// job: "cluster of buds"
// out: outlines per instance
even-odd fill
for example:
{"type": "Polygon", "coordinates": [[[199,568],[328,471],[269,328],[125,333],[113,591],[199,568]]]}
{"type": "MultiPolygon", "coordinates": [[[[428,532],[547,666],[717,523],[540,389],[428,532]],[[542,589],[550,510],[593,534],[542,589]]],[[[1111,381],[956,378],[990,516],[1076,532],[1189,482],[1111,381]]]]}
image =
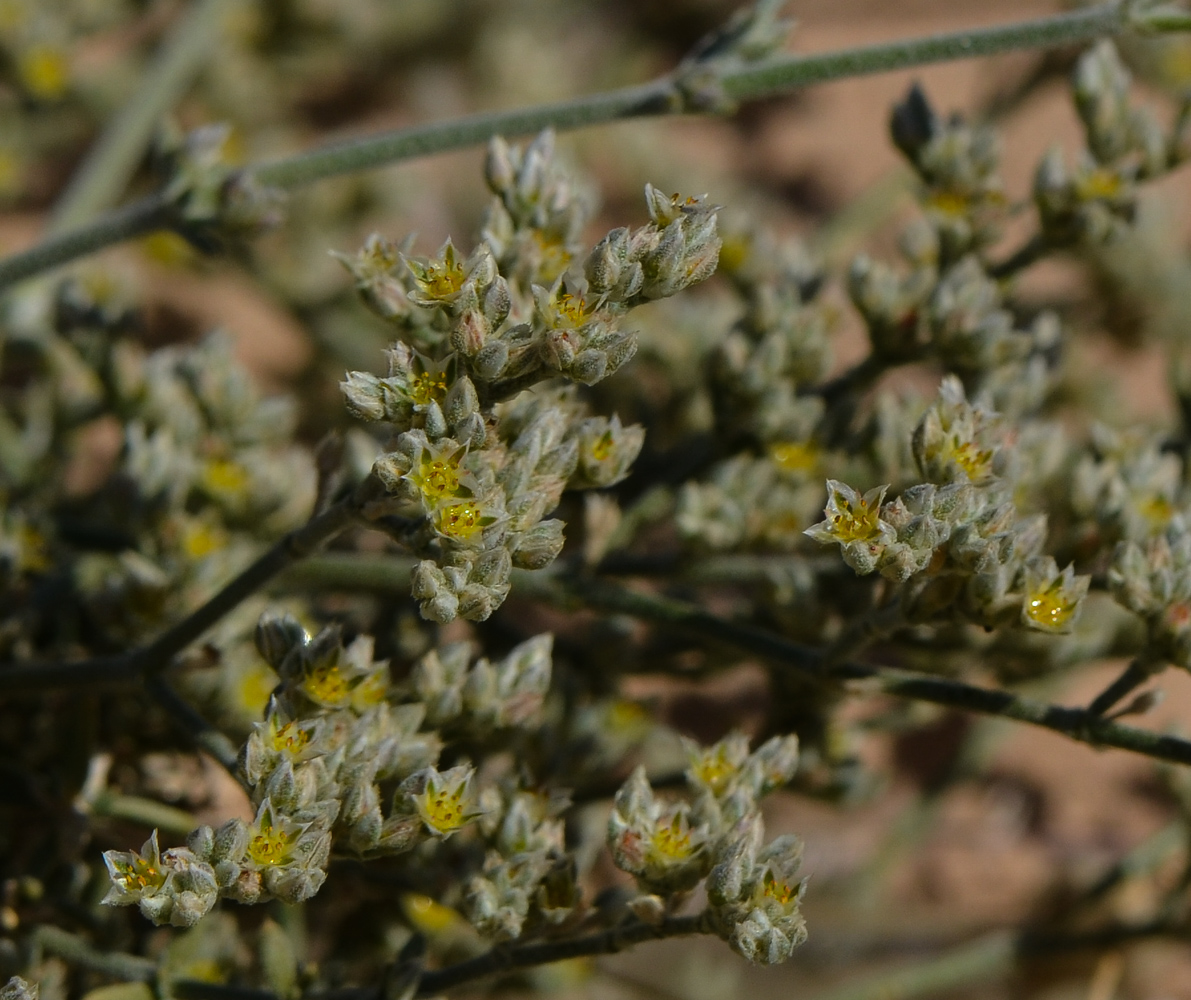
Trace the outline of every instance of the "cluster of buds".
{"type": "Polygon", "coordinates": [[[939,117],[920,88],[915,84],[902,103],[895,106],[891,119],[891,133],[894,141],[913,167],[923,187],[921,200],[937,244],[937,258],[943,267],[967,254],[987,247],[997,239],[1006,207],[1006,198],[999,173],[1000,147],[995,131],[987,127],[969,125],[957,116],[945,121],[939,117]]]}
{"type": "Polygon", "coordinates": [[[1141,431],[1119,432],[1098,424],[1093,430],[1093,453],[1082,457],[1075,470],[1071,494],[1072,505],[1077,515],[1094,521],[1098,531],[1126,540],[1141,541],[1162,534],[1183,512],[1183,464],[1178,456],[1162,450],[1161,442],[1156,436],[1141,431]]]}
{"type": "Polygon", "coordinates": [[[206,598],[267,540],[297,525],[308,515],[315,493],[315,474],[308,454],[292,442],[296,414],[290,398],[261,399],[247,372],[235,361],[228,339],[214,334],[193,347],[162,349],[147,357],[126,349],[109,372],[113,401],[126,415],[124,450],[118,477],[108,487],[115,494],[126,494],[131,483],[138,503],[124,506],[123,522],[112,526],[137,542],[116,554],[84,553],[75,565],[76,580],[106,628],[127,641],[159,627],[159,623],[206,598]]]}
{"type": "Polygon", "coordinates": [[[465,724],[472,734],[518,726],[539,713],[550,684],[552,636],[544,634],[520,644],[497,664],[483,657],[469,665],[471,650],[467,643],[456,643],[428,653],[415,666],[410,681],[413,692],[425,706],[427,721],[435,727],[458,723],[465,724]]]}
{"type": "Polygon", "coordinates": [[[250,174],[238,169],[232,151],[232,127],[225,122],[198,128],[184,135],[166,133],[159,151],[159,167],[166,179],[162,195],[175,209],[177,230],[197,248],[206,252],[218,252],[230,244],[239,244],[263,231],[279,225],[283,218],[284,195],[280,190],[263,186],[250,174]]]}
{"type": "Polygon", "coordinates": [[[1035,175],[1034,194],[1045,237],[1056,246],[1081,241],[1093,244],[1109,240],[1122,224],[1131,221],[1136,204],[1137,182],[1159,176],[1178,164],[1186,156],[1177,127],[1168,137],[1148,110],[1129,106],[1130,75],[1112,42],[1105,39],[1081,57],[1074,72],[1073,85],[1076,105],[1085,128],[1087,147],[1073,170],[1068,168],[1061,151],[1053,148],[1042,160],[1035,175]]]}
{"type": "Polygon", "coordinates": [[[800,242],[794,241],[779,245],[764,231],[743,231],[728,237],[721,259],[721,270],[730,280],[745,304],[743,316],[708,359],[708,377],[718,426],[728,433],[745,433],[765,443],[805,442],[821,416],[823,406],[817,397],[798,396],[798,389],[821,381],[830,364],[829,338],[832,326],[832,313],[818,297],[824,277],[800,242]]]}
{"type": "Polygon", "coordinates": [[[800,906],[807,882],[798,878],[801,856],[801,843],[795,835],[783,835],[762,847],[763,822],[757,813],[740,821],[733,831],[733,840],[707,879],[707,892],[712,914],[720,933],[736,952],[754,963],[768,965],[783,963],[806,938],[807,932],[800,906]]]}
{"type": "Polygon", "coordinates": [[[780,838],[774,851],[748,854],[743,842],[760,830],[759,800],[787,783],[798,768],[798,745],[795,736],[773,738],[750,754],[747,737],[735,731],[708,749],[684,739],[689,765],[686,775],[691,801],[658,799],[640,767],[618,791],[608,828],[608,842],[617,866],[633,875],[644,894],[629,904],[642,920],[665,914],[669,897],[696,887],[705,877],[716,931],[749,960],[765,964],[783,961],[806,934],[793,932],[793,922],[802,923],[796,908],[802,885],[791,888],[788,879],[797,860],[784,854],[789,838],[780,838]],[[783,876],[782,909],[769,906],[754,896],[754,878],[765,880],[761,867],[773,859],[773,874],[783,876]]]}
{"type": "Polygon", "coordinates": [[[554,154],[554,132],[546,130],[524,148],[511,146],[498,136],[490,145],[484,167],[487,184],[494,196],[483,223],[483,240],[495,256],[501,272],[522,287],[550,286],[566,272],[582,249],[581,234],[595,207],[593,193],[569,171],[562,168],[554,154]]]}
{"type": "MultiPolygon", "coordinates": [[[[255,726],[241,754],[241,769],[257,813],[251,824],[235,818],[216,830],[201,826],[190,836],[187,847],[159,853],[155,835],[140,854],[109,852],[105,856],[114,885],[106,901],[118,905],[135,904],[156,923],[194,924],[221,896],[248,904],[275,898],[294,903],[312,897],[323,883],[332,845],[358,855],[399,854],[429,840],[446,840],[494,808],[504,817],[501,836],[510,844],[524,825],[517,817],[526,805],[481,804],[473,766],[464,763],[440,772],[436,766],[444,742],[436,729],[422,726],[454,723],[465,710],[474,726],[462,728],[468,737],[535,724],[550,677],[550,636],[539,636],[519,646],[497,665],[482,659],[456,678],[442,664],[460,662],[456,649],[427,654],[404,689],[392,687],[387,661],[373,662],[371,639],[362,635],[345,647],[337,628],[328,628],[311,638],[293,617],[265,616],[257,627],[257,648],[280,680],[262,721],[255,726]],[[382,787],[396,788],[387,810],[382,800],[382,787]]],[[[560,828],[549,839],[561,851],[560,828]]]]}
{"type": "Polygon", "coordinates": [[[549,796],[514,787],[485,789],[484,804],[487,810],[478,827],[489,844],[482,872],[471,879],[467,887],[467,909],[470,922],[485,935],[500,941],[520,937],[530,927],[554,927],[571,918],[580,902],[574,862],[566,853],[561,815],[570,802],[565,796],[549,796]]]}
{"type": "Polygon", "coordinates": [[[1162,533],[1144,542],[1129,540],[1118,544],[1108,576],[1111,592],[1118,602],[1141,617],[1146,624],[1148,635],[1147,648],[1154,657],[1191,669],[1191,534],[1183,517],[1174,518],[1162,533]]]}
{"type": "Polygon", "coordinates": [[[468,258],[459,257],[449,240],[436,258],[415,259],[374,239],[348,264],[368,302],[379,304],[404,337],[391,347],[387,377],[352,371],[342,385],[350,408],[359,416],[388,425],[396,437],[373,468],[386,493],[370,513],[401,516],[407,522],[398,539],[422,557],[411,585],[426,618],[485,620],[506,598],[512,567],[540,569],[556,558],[563,544],[563,522],[547,518],[565,489],[605,488],[625,477],[643,442],[643,430],[589,414],[572,388],[522,394],[537,383],[559,378],[588,385],[609,375],[633,354],[636,339],[622,328],[623,315],[634,305],[671,294],[710,275],[718,256],[715,209],[696,199],[667,198],[646,187],[651,223],[635,231],[613,230],[574,268],[568,248],[563,271],[549,287],[533,283],[544,265],[541,257],[521,261],[518,249],[554,238],[569,248],[578,211],[551,158],[548,134],[522,152],[497,141],[489,152],[488,177],[516,237],[482,243],[468,258]]]}
{"type": "Polygon", "coordinates": [[[895,500],[884,502],[886,487],[878,487],[862,495],[847,485],[829,479],[825,519],[805,532],[822,544],[838,544],[848,565],[861,575],[876,571],[899,583],[919,578],[907,603],[912,616],[926,619],[953,605],[984,626],[1004,625],[1016,620],[1026,627],[1056,634],[1071,629],[1091,580],[1077,575],[1070,566],[1060,572],[1052,557],[1043,554],[1046,531],[1045,516],[1022,517],[1006,498],[1011,486],[1000,476],[1005,466],[1004,430],[994,416],[967,403],[959,380],[949,375],[943,382],[939,398],[920,421],[913,438],[913,452],[926,483],[906,489],[895,500]]]}
{"type": "Polygon", "coordinates": [[[759,445],[762,455],[741,453],[716,465],[707,479],[685,483],[679,495],[676,523],[683,535],[702,548],[733,549],[763,546],[791,549],[817,509],[817,471],[825,456],[816,434],[824,413],[822,398],[799,391],[820,381],[830,364],[829,339],[834,314],[818,297],[824,276],[800,242],[778,243],[764,230],[741,230],[726,239],[720,270],[729,278],[745,307],[739,321],[707,358],[706,375],[718,430],[729,437],[743,436],[759,445]]]}
{"type": "Polygon", "coordinates": [[[817,471],[821,458],[819,447],[811,442],[775,442],[763,457],[741,454],[719,463],[706,480],[685,483],[679,493],[676,522],[679,531],[693,544],[713,550],[737,550],[757,547],[790,550],[796,546],[803,531],[817,514],[821,497],[817,471]]]}
{"type": "Polygon", "coordinates": [[[155,831],[138,852],[105,851],[104,858],[111,880],[111,887],[102,902],[111,905],[137,905],[143,914],[156,924],[171,924],[175,926],[191,926],[209,911],[218,899],[219,889],[213,869],[190,848],[177,848],[161,853],[155,831]]]}

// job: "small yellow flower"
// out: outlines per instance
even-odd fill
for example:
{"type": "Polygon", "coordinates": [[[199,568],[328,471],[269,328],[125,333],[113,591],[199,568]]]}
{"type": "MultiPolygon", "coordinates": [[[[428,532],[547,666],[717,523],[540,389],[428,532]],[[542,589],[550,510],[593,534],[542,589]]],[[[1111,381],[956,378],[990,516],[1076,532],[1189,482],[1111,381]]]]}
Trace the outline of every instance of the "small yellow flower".
{"type": "Polygon", "coordinates": [[[980,448],[975,441],[963,439],[957,435],[951,435],[947,440],[946,457],[955,462],[964,472],[972,482],[979,482],[991,475],[994,452],[992,448],[980,448]]]}
{"type": "Polygon", "coordinates": [[[439,402],[446,396],[447,384],[445,374],[440,371],[421,371],[413,374],[410,380],[409,396],[415,404],[424,406],[434,402],[439,402]]]}
{"type": "Polygon", "coordinates": [[[654,860],[671,861],[681,861],[690,858],[697,850],[684,812],[676,811],[667,822],[661,822],[655,827],[648,845],[648,849],[654,860]]]}
{"type": "Polygon", "coordinates": [[[460,502],[447,505],[435,512],[434,519],[435,527],[441,535],[460,541],[468,541],[472,539],[486,527],[496,522],[495,518],[486,514],[482,503],[472,498],[460,502]]]}
{"type": "Polygon", "coordinates": [[[959,192],[942,190],[933,193],[926,199],[926,207],[937,211],[944,215],[952,217],[963,217],[969,210],[971,203],[969,197],[959,192]]]}
{"type": "Polygon", "coordinates": [[[312,734],[310,728],[302,726],[295,720],[287,721],[282,724],[277,715],[273,714],[269,718],[268,744],[276,752],[296,759],[306,748],[310,742],[312,734]]]}
{"type": "Polygon", "coordinates": [[[300,690],[313,701],[325,707],[336,708],[345,706],[351,697],[352,685],[336,661],[328,660],[314,665],[306,674],[299,686],[300,690]]]}
{"type": "Polygon", "coordinates": [[[479,815],[472,791],[472,779],[474,772],[470,767],[458,766],[440,774],[434,767],[428,770],[424,790],[413,798],[414,807],[428,829],[433,833],[445,838],[469,823],[479,815]]]}
{"type": "Polygon", "coordinates": [[[228,534],[219,524],[198,520],[189,520],[182,529],[182,549],[187,557],[197,561],[225,548],[228,543],[228,534]]]}
{"type": "Polygon", "coordinates": [[[461,485],[461,477],[465,474],[461,469],[461,464],[466,452],[466,447],[460,447],[448,454],[446,449],[432,448],[422,448],[417,465],[405,476],[419,491],[431,507],[444,498],[458,496],[467,491],[461,485]]]}
{"type": "Polygon", "coordinates": [[[820,459],[820,451],[815,445],[809,442],[802,443],[796,442],[780,442],[771,445],[769,451],[770,458],[777,466],[785,471],[801,473],[813,473],[818,466],[820,459]]]}
{"type": "Polygon", "coordinates": [[[1122,192],[1124,184],[1120,176],[1114,171],[1107,168],[1099,167],[1079,175],[1075,180],[1075,192],[1078,199],[1082,201],[1111,200],[1119,196],[1122,192]]]}
{"type": "Polygon", "coordinates": [[[382,668],[367,675],[352,689],[351,702],[354,709],[361,713],[385,701],[389,690],[389,674],[387,668],[382,668]]]}
{"type": "Polygon", "coordinates": [[[1025,591],[1022,608],[1022,622],[1028,626],[1044,631],[1055,633],[1067,632],[1073,623],[1077,612],[1090,584],[1090,577],[1082,576],[1076,577],[1072,566],[1068,565],[1060,574],[1052,557],[1046,557],[1035,561],[1028,566],[1025,573],[1025,591]]]}
{"type": "Polygon", "coordinates": [[[729,790],[749,755],[749,741],[746,735],[738,731],[733,731],[711,747],[703,748],[692,740],[682,739],[690,765],[687,772],[688,781],[702,786],[718,796],[729,790]]]}
{"type": "Polygon", "coordinates": [[[841,489],[843,485],[832,481],[829,485],[829,501],[825,512],[828,530],[835,538],[844,543],[874,540],[880,536],[880,501],[884,493],[884,487],[861,496],[854,491],[841,489]]]}
{"type": "Polygon", "coordinates": [[[762,895],[773,900],[783,907],[798,901],[801,893],[801,885],[792,887],[786,882],[777,878],[771,871],[767,871],[762,881],[762,895]]]}
{"type": "Polygon", "coordinates": [[[111,860],[112,878],[119,888],[128,893],[138,893],[148,889],[160,888],[165,882],[167,875],[154,851],[148,858],[132,852],[119,856],[112,852],[111,860]]]}
{"type": "Polygon", "coordinates": [[[303,829],[284,817],[274,817],[271,804],[266,800],[262,806],[255,823],[250,832],[251,835],[247,847],[247,853],[252,862],[259,867],[272,867],[286,864],[291,861],[294,845],[303,829]]]}
{"type": "Polygon", "coordinates": [[[18,72],[22,84],[32,95],[42,100],[52,101],[62,98],[66,93],[70,79],[70,70],[66,55],[60,48],[46,44],[36,44],[21,53],[18,59],[18,72]]]}
{"type": "Polygon", "coordinates": [[[468,270],[449,238],[434,258],[407,258],[406,264],[413,276],[422,302],[431,305],[451,302],[462,289],[468,277],[468,270]]]}
{"type": "Polygon", "coordinates": [[[244,466],[234,461],[215,459],[205,463],[201,472],[201,483],[205,490],[214,496],[231,497],[242,497],[246,492],[250,483],[249,473],[244,466]]]}
{"type": "Polygon", "coordinates": [[[1176,507],[1168,497],[1158,494],[1141,497],[1136,503],[1135,508],[1149,527],[1151,533],[1157,533],[1164,530],[1176,513],[1176,507]]]}
{"type": "Polygon", "coordinates": [[[1072,617],[1078,605],[1078,601],[1071,599],[1064,595],[1061,581],[1056,580],[1050,585],[1038,591],[1027,594],[1025,610],[1025,614],[1030,621],[1046,630],[1058,630],[1063,628],[1072,617]]]}

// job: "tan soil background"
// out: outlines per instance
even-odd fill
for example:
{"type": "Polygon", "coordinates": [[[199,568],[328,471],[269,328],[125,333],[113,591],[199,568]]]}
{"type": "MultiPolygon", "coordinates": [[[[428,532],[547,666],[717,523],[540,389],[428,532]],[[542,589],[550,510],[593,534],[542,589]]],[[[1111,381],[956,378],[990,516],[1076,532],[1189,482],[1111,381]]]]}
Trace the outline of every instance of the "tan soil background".
{"type": "MultiPolygon", "coordinates": [[[[805,838],[810,941],[784,968],[752,970],[716,941],[658,943],[598,963],[607,974],[562,988],[565,997],[683,1000],[816,997],[820,991],[876,970],[922,961],[943,948],[1038,917],[1171,820],[1176,815],[1149,762],[1122,752],[1099,752],[1046,733],[982,721],[991,748],[979,776],[949,787],[915,828],[922,778],[958,747],[955,721],[934,714],[915,745],[897,747],[886,737],[862,747],[887,785],[872,801],[849,809],[783,796],[769,810],[770,834],[794,830],[805,838]]],[[[1020,54],[833,83],[749,109],[736,121],[642,122],[605,127],[563,140],[564,148],[596,176],[606,191],[603,224],[638,219],[640,184],[649,178],[672,189],[708,191],[723,204],[758,204],[779,229],[808,233],[901,165],[885,134],[889,106],[917,79],[942,110],[972,110],[1030,67],[1036,57],[1020,54]]],[[[392,100],[336,124],[336,133],[354,133],[496,105],[510,106],[645,77],[669,64],[694,24],[712,23],[733,5],[711,0],[628,4],[556,2],[558,6],[510,3],[508,20],[486,40],[475,81],[461,82],[444,66],[424,65],[392,88],[392,100]]],[[[266,385],[281,389],[308,375],[314,351],[308,334],[283,306],[230,265],[168,270],[146,263],[139,250],[124,248],[111,256],[137,279],[157,309],[184,316],[197,330],[219,324],[236,336],[241,355],[266,385]]],[[[951,998],[1070,1000],[1173,1000],[1191,997],[1191,947],[1185,942],[1149,942],[1022,967],[1020,974],[932,994],[951,998]]],[[[1042,14],[1060,5],[1002,0],[794,0],[789,9],[800,21],[793,46],[808,52],[1042,14]]],[[[423,246],[434,246],[448,232],[471,234],[482,203],[477,150],[394,167],[386,174],[403,193],[371,226],[393,236],[417,229],[423,246]]],[[[1074,152],[1081,135],[1061,78],[1046,86],[1004,122],[1005,178],[1013,196],[1026,196],[1035,162],[1052,141],[1074,152]]],[[[1111,366],[1133,411],[1141,418],[1170,412],[1160,353],[1114,347],[1106,341],[1091,348],[1098,361],[1111,366]]],[[[1139,725],[1191,729],[1191,678],[1170,671],[1158,682],[1167,699],[1139,725]]],[[[1146,195],[1160,203],[1173,232],[1191,236],[1191,179],[1185,169],[1146,195]]],[[[1047,692],[1062,704],[1084,702],[1121,669],[1113,663],[1099,665],[1047,692]]],[[[1123,920],[1146,916],[1154,898],[1140,883],[1108,897],[1100,913],[1123,920]]],[[[33,238],[41,213],[25,211],[0,217],[0,251],[9,252],[33,238]]],[[[1051,292],[1079,285],[1073,270],[1056,265],[1030,277],[1026,291],[1051,292]]],[[[864,351],[854,328],[839,356],[841,366],[864,351]]],[[[111,447],[100,430],[79,448],[86,455],[111,447]]],[[[893,228],[886,226],[868,244],[891,253],[893,228]]],[[[327,281],[345,281],[329,262],[327,281]]],[[[333,387],[333,371],[315,372],[333,387]]]]}

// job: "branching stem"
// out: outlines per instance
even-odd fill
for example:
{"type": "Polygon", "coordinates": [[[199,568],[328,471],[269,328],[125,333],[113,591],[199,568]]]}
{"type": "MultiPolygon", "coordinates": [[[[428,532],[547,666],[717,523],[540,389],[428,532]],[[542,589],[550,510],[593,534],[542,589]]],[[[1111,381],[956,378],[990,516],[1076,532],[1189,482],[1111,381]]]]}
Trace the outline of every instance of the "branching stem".
{"type": "MultiPolygon", "coordinates": [[[[550,127],[563,130],[640,117],[701,111],[684,97],[680,79],[669,74],[656,81],[548,105],[475,115],[388,132],[332,145],[248,168],[248,172],[257,183],[290,189],[319,180],[484,142],[495,135],[519,136],[550,127]]],[[[1127,27],[1127,5],[1115,0],[1092,7],[1014,23],[811,55],[782,55],[751,64],[708,65],[715,82],[729,102],[748,101],[828,81],[961,58],[970,58],[1014,50],[1077,44],[1120,31],[1127,27]]],[[[0,291],[19,281],[115,243],[171,225],[170,206],[157,195],[124,207],[0,261],[0,291]]]]}
{"type": "MultiPolygon", "coordinates": [[[[1156,759],[1191,765],[1191,741],[1113,722],[1090,714],[1086,708],[1053,705],[1003,690],[992,689],[907,670],[856,662],[826,663],[825,652],[752,625],[721,618],[692,604],[596,578],[564,579],[557,573],[514,571],[514,596],[543,600],[569,610],[590,609],[623,614],[653,622],[715,646],[757,656],[775,666],[827,684],[859,681],[890,695],[1013,720],[1044,728],[1095,747],[1116,747],[1156,759]]],[[[302,569],[302,580],[317,579],[324,565],[331,571],[322,583],[350,589],[405,589],[409,582],[410,563],[405,559],[362,558],[353,573],[349,556],[335,555],[323,562],[311,561],[302,569]]]]}
{"type": "MultiPolygon", "coordinates": [[[[126,654],[101,657],[70,663],[34,663],[0,668],[0,694],[68,687],[76,689],[135,681],[163,670],[176,654],[192,643],[252,594],[293,563],[307,556],[358,519],[372,483],[367,480],[354,495],[339,502],[280,540],[201,606],[150,643],[126,654]]],[[[218,748],[211,745],[210,750],[220,756],[218,748]]]]}

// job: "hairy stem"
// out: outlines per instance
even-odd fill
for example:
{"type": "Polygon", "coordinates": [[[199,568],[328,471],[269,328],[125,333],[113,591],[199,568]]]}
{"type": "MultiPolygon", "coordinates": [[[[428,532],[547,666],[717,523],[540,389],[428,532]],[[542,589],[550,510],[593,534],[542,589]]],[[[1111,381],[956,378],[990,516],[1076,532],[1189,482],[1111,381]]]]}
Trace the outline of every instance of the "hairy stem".
{"type": "Polygon", "coordinates": [[[124,953],[99,950],[78,936],[51,925],[46,924],[37,928],[33,935],[36,945],[44,950],[78,966],[124,981],[154,982],[157,974],[157,964],[149,959],[124,953]]]}
{"type": "Polygon", "coordinates": [[[228,0],[196,0],[170,32],[131,100],[112,121],[73,176],[55,209],[48,230],[52,234],[60,233],[82,223],[117,200],[123,192],[162,118],[177,102],[204,65],[217,39],[219,21],[228,0]]]}
{"type": "MultiPolygon", "coordinates": [[[[494,135],[520,136],[545,128],[570,129],[638,117],[699,111],[684,99],[678,77],[670,74],[656,81],[548,105],[482,114],[388,132],[327,146],[246,169],[257,183],[290,189],[326,178],[488,141],[494,135]]],[[[1008,24],[811,55],[782,55],[748,65],[706,65],[724,96],[733,101],[752,100],[832,80],[955,59],[976,57],[1023,48],[1041,48],[1082,43],[1123,29],[1127,23],[1124,5],[1114,0],[1090,8],[1008,24]]],[[[111,244],[170,225],[169,206],[156,197],[125,207],[78,228],[57,235],[30,249],[0,260],[0,291],[18,281],[111,244]]]]}
{"type": "MultiPolygon", "coordinates": [[[[720,617],[686,602],[630,588],[600,578],[568,579],[547,571],[514,571],[514,595],[544,601],[569,610],[590,609],[623,614],[659,624],[712,645],[756,656],[775,666],[824,683],[859,682],[896,697],[933,703],[971,712],[1005,718],[1051,730],[1094,747],[1113,747],[1180,764],[1191,764],[1191,741],[1109,721],[1089,714],[1085,708],[1054,705],[1003,690],[986,688],[907,670],[855,662],[827,664],[823,650],[793,641],[764,629],[720,617]]],[[[408,587],[410,563],[406,560],[360,559],[358,572],[353,572],[348,557],[340,555],[328,560],[336,586],[351,589],[404,589],[408,587]]],[[[307,565],[307,581],[326,564],[307,565]]]]}
{"type": "Polygon", "coordinates": [[[1121,700],[1152,677],[1156,667],[1160,668],[1162,664],[1138,657],[1133,660],[1116,680],[1106,688],[1089,704],[1087,711],[1089,715],[1099,717],[1104,715],[1121,700]]]}

